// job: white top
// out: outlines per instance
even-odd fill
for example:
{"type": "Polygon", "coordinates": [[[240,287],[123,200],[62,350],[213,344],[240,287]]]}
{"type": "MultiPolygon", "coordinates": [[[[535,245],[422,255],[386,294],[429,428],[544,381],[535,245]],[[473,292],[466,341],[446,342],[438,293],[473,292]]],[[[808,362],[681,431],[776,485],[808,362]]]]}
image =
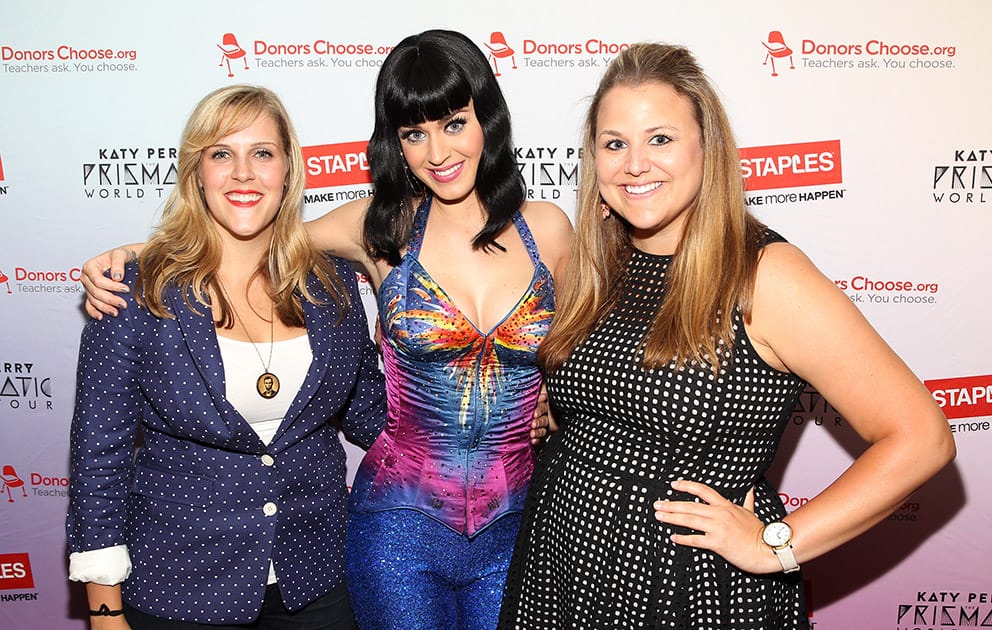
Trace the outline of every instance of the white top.
{"type": "Polygon", "coordinates": [[[267,343],[258,344],[218,336],[222,360],[225,367],[226,397],[252,427],[266,446],[270,443],[286,414],[293,399],[303,384],[313,358],[308,337],[304,334],[284,341],[277,341],[272,344],[272,359],[267,371],[276,375],[281,383],[278,395],[267,399],[260,396],[257,390],[257,380],[266,370],[259,356],[267,360],[269,347],[267,343]]]}
{"type": "MultiPolygon", "coordinates": [[[[313,358],[308,336],[303,334],[291,339],[273,342],[271,362],[267,370],[276,375],[280,382],[279,393],[270,399],[261,398],[256,388],[257,378],[266,371],[258,353],[268,360],[268,345],[236,340],[217,335],[224,370],[227,399],[252,427],[266,446],[271,442],[296,395],[302,386],[313,358]]],[[[122,582],[130,575],[132,567],[126,544],[107,548],[71,553],[69,559],[69,580],[114,585],[122,582]]],[[[277,582],[273,564],[270,559],[268,584],[277,582]]]]}

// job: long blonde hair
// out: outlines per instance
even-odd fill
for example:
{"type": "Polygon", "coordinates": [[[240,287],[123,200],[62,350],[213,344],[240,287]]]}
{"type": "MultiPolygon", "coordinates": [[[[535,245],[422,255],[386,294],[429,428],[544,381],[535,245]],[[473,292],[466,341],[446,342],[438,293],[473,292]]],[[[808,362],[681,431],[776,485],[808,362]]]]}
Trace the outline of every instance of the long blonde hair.
{"type": "Polygon", "coordinates": [[[267,115],[275,122],[289,165],[285,190],[274,222],[272,240],[267,258],[260,260],[253,276],[261,276],[267,281],[278,318],[287,325],[300,326],[304,323],[302,306],[296,296],[300,295],[312,303],[319,303],[306,286],[307,275],[312,272],[327,289],[343,314],[349,303],[349,298],[333,266],[312,246],[301,219],[305,174],[301,148],[285,107],[272,91],[258,86],[236,85],[214,90],[197,104],[182,134],[178,158],[178,181],[166,202],[161,222],[144,249],[139,263],[140,281],[139,301],[158,317],[172,317],[164,303],[165,289],[174,284],[181,288],[188,307],[197,310],[187,297],[190,287],[196,301],[202,305],[209,304],[208,291],[213,292],[215,315],[222,326],[230,329],[234,324],[232,310],[218,283],[217,274],[221,259],[221,241],[211,220],[197,177],[202,152],[223,137],[248,127],[260,116],[267,115]]]}
{"type": "Polygon", "coordinates": [[[668,84],[692,103],[696,121],[700,125],[704,156],[701,189],[687,210],[685,225],[667,276],[665,300],[643,340],[645,368],[658,368],[672,361],[708,365],[718,374],[722,359],[734,342],[731,313],[738,305],[749,320],[755,272],[765,227],[746,211],[738,151],[726,112],[709,81],[688,49],[678,46],[642,43],[621,52],[607,69],[589,106],[585,127],[576,228],[569,271],[559,291],[556,316],[550,332],[539,348],[538,359],[547,372],[557,369],[618,302],[625,282],[625,267],[633,250],[627,224],[615,217],[603,222],[595,164],[597,120],[602,97],[615,86],[635,87],[647,83],[668,84]]]}

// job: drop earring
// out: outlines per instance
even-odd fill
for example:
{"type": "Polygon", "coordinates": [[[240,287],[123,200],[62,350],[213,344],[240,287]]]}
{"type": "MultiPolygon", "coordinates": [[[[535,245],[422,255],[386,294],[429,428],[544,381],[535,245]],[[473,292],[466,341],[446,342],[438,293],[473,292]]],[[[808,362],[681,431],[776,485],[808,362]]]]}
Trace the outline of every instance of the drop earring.
{"type": "Polygon", "coordinates": [[[414,192],[419,193],[423,190],[423,185],[421,181],[414,176],[404,158],[403,163],[404,173],[408,184],[414,192]]]}

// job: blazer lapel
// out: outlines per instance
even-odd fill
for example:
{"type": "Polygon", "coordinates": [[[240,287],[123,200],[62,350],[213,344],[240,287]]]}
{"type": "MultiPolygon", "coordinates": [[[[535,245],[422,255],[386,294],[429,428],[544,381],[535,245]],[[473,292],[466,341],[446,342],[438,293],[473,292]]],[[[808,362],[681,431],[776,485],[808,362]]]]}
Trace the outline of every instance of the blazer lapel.
{"type": "Polygon", "coordinates": [[[235,450],[250,452],[264,452],[265,446],[257,434],[248,423],[226,398],[226,389],[225,374],[212,315],[211,309],[198,303],[190,287],[187,296],[189,303],[195,305],[200,314],[194,313],[185,303],[181,289],[172,285],[167,291],[167,297],[171,305],[171,311],[175,314],[183,339],[197,369],[207,386],[212,400],[221,420],[226,424],[230,433],[230,441],[226,446],[235,450]]]}
{"type": "Polygon", "coordinates": [[[311,274],[308,278],[309,289],[316,298],[325,302],[323,306],[314,305],[304,298],[300,297],[303,309],[305,323],[312,354],[312,362],[302,385],[290,406],[273,440],[273,444],[281,438],[298,418],[303,410],[317,392],[325,378],[330,364],[331,350],[330,335],[321,333],[322,328],[328,325],[329,318],[337,318],[337,312],[331,297],[315,277],[311,274]]]}

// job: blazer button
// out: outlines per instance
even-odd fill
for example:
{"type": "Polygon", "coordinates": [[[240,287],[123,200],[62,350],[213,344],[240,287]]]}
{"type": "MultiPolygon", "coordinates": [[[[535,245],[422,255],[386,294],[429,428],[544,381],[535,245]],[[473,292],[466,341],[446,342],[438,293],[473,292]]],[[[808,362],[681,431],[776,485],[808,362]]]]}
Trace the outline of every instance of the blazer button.
{"type": "Polygon", "coordinates": [[[263,454],[260,459],[262,464],[268,467],[273,466],[275,462],[274,458],[269,454],[263,454]]]}
{"type": "Polygon", "coordinates": [[[278,509],[275,503],[269,502],[263,506],[263,513],[267,516],[272,516],[277,513],[278,509]]]}

